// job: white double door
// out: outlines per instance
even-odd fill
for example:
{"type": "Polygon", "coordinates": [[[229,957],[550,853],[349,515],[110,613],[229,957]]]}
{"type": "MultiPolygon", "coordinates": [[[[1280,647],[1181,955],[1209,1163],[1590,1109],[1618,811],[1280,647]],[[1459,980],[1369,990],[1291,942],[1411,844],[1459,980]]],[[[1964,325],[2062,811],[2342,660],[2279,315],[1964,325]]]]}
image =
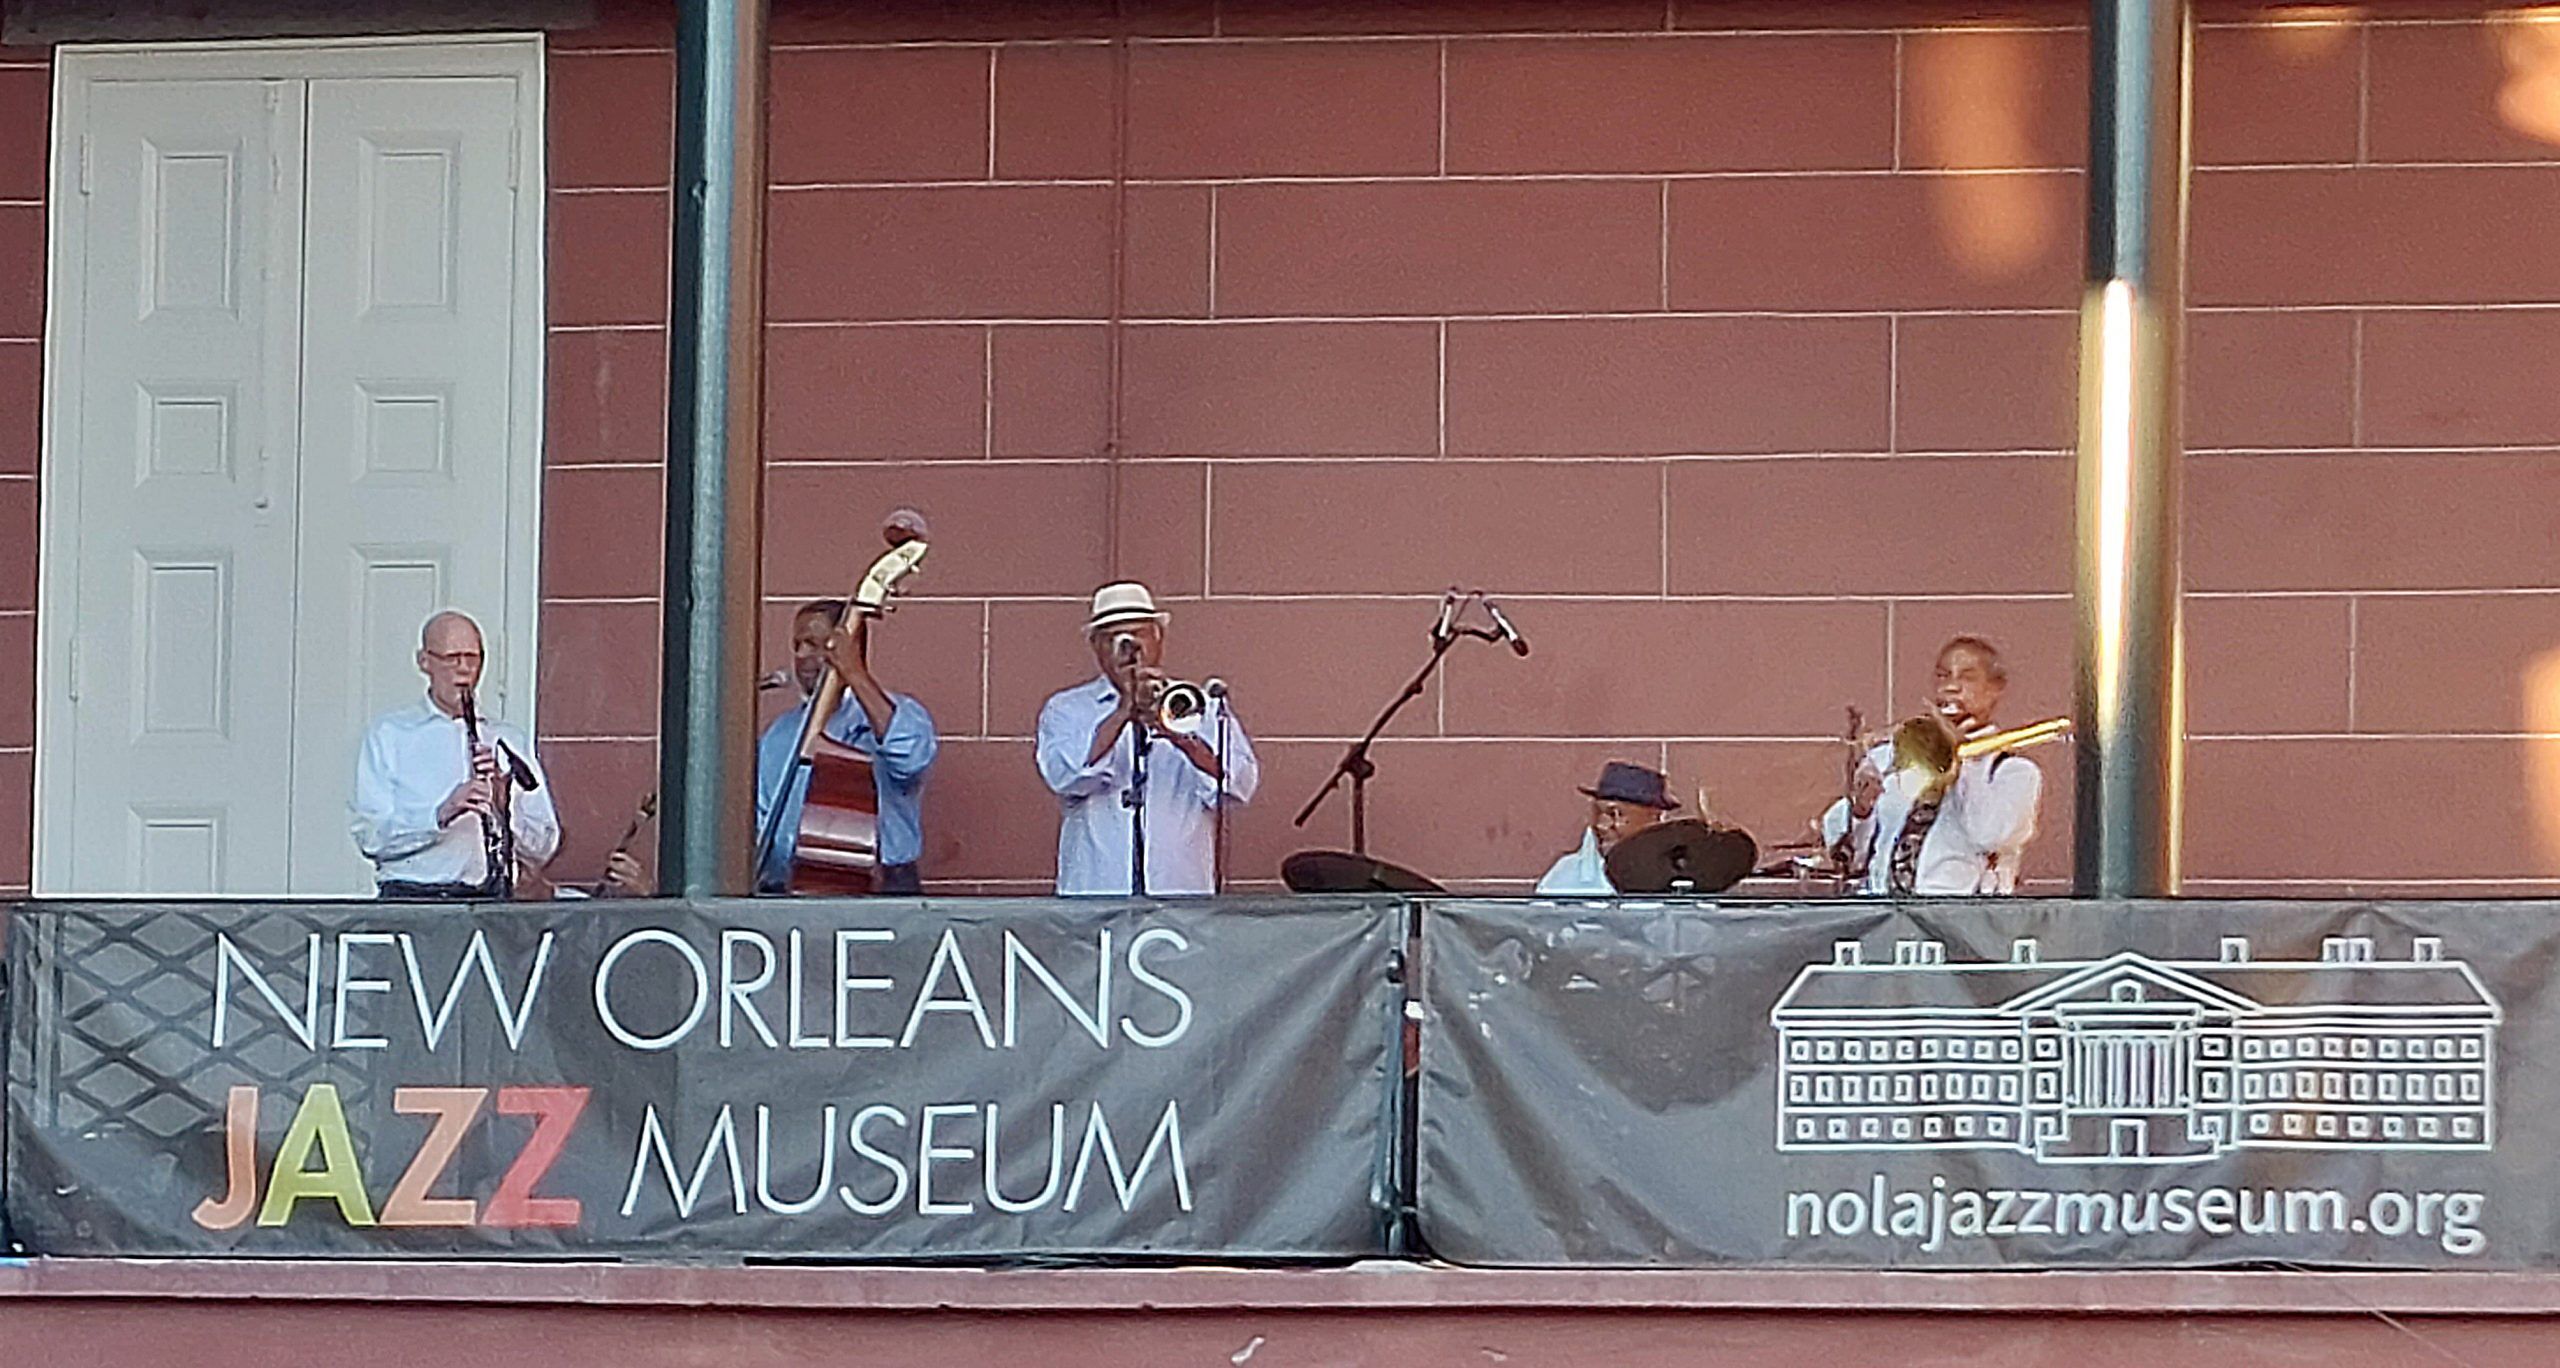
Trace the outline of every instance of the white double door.
{"type": "Polygon", "coordinates": [[[65,53],[57,134],[40,635],[37,891],[42,894],[323,895],[371,891],[369,870],[351,847],[347,812],[355,746],[372,714],[420,696],[414,656],[421,619],[445,604],[472,610],[491,637],[485,710],[527,721],[532,687],[541,321],[538,43],[517,41],[65,53]]]}

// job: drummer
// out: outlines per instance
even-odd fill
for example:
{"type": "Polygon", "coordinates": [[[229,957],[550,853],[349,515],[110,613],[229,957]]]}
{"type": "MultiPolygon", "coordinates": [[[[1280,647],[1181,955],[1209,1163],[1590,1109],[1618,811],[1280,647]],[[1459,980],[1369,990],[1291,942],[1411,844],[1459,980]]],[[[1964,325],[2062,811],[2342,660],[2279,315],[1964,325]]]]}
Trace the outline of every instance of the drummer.
{"type": "Polygon", "coordinates": [[[1606,855],[1623,839],[1656,824],[1681,805],[1667,796],[1667,778],[1659,771],[1629,762],[1607,761],[1596,783],[1578,790],[1590,799],[1590,818],[1578,849],[1559,858],[1536,886],[1536,895],[1564,897],[1613,897],[1618,892],[1606,874],[1606,855]]]}

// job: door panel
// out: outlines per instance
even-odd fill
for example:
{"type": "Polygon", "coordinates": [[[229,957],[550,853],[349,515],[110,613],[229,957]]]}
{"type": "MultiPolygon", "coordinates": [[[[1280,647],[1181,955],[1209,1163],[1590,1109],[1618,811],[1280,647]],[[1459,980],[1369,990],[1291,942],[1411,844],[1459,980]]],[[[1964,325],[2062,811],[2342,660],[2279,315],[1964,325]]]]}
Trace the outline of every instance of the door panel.
{"type": "Polygon", "coordinates": [[[369,891],[371,874],[347,840],[345,813],[356,743],[372,715],[415,698],[422,685],[413,663],[420,621],[439,606],[459,606],[481,618],[492,651],[482,710],[514,717],[531,681],[506,651],[509,519],[517,190],[510,182],[517,129],[517,84],[500,77],[312,81],[308,126],[310,183],[332,190],[312,197],[307,216],[303,396],[305,458],[300,485],[301,610],[294,772],[297,895],[369,891]]]}
{"type": "Polygon", "coordinates": [[[282,892],[288,852],[290,713],[279,704],[293,696],[294,491],[298,425],[291,368],[300,300],[302,104],[299,83],[214,80],[96,84],[86,91],[90,188],[80,290],[84,311],[70,419],[78,436],[68,480],[78,529],[74,709],[59,792],[73,807],[70,888],[176,894],[282,892]]]}

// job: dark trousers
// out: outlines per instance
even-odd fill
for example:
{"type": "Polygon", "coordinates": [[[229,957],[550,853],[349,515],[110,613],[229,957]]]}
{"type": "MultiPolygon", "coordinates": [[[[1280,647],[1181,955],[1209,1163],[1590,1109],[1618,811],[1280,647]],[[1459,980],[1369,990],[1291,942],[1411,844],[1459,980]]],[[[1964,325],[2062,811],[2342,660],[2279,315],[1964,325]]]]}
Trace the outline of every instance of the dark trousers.
{"type": "Polygon", "coordinates": [[[401,880],[380,880],[378,884],[378,898],[387,901],[467,901],[487,898],[491,892],[485,884],[424,883],[401,880]]]}

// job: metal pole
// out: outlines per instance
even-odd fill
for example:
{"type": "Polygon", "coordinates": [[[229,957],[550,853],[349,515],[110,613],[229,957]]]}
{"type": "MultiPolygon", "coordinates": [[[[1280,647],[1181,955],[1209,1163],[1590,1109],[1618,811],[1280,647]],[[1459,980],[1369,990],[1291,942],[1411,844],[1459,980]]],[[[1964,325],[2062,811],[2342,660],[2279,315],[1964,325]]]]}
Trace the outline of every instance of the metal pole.
{"type": "Polygon", "coordinates": [[[2085,897],[2166,896],[2178,889],[2184,725],[2180,580],[2181,350],[2189,165],[2186,131],[2192,22],[2188,0],[2097,0],[2093,3],[2087,264],[2083,305],[2077,465],[2076,890],[2085,897]]]}
{"type": "Polygon", "coordinates": [[[680,0],[676,49],[675,194],[669,346],[669,417],[662,648],[660,886],[689,897],[752,892],[754,665],[759,621],[762,502],[762,364],[767,0],[680,0]]]}

